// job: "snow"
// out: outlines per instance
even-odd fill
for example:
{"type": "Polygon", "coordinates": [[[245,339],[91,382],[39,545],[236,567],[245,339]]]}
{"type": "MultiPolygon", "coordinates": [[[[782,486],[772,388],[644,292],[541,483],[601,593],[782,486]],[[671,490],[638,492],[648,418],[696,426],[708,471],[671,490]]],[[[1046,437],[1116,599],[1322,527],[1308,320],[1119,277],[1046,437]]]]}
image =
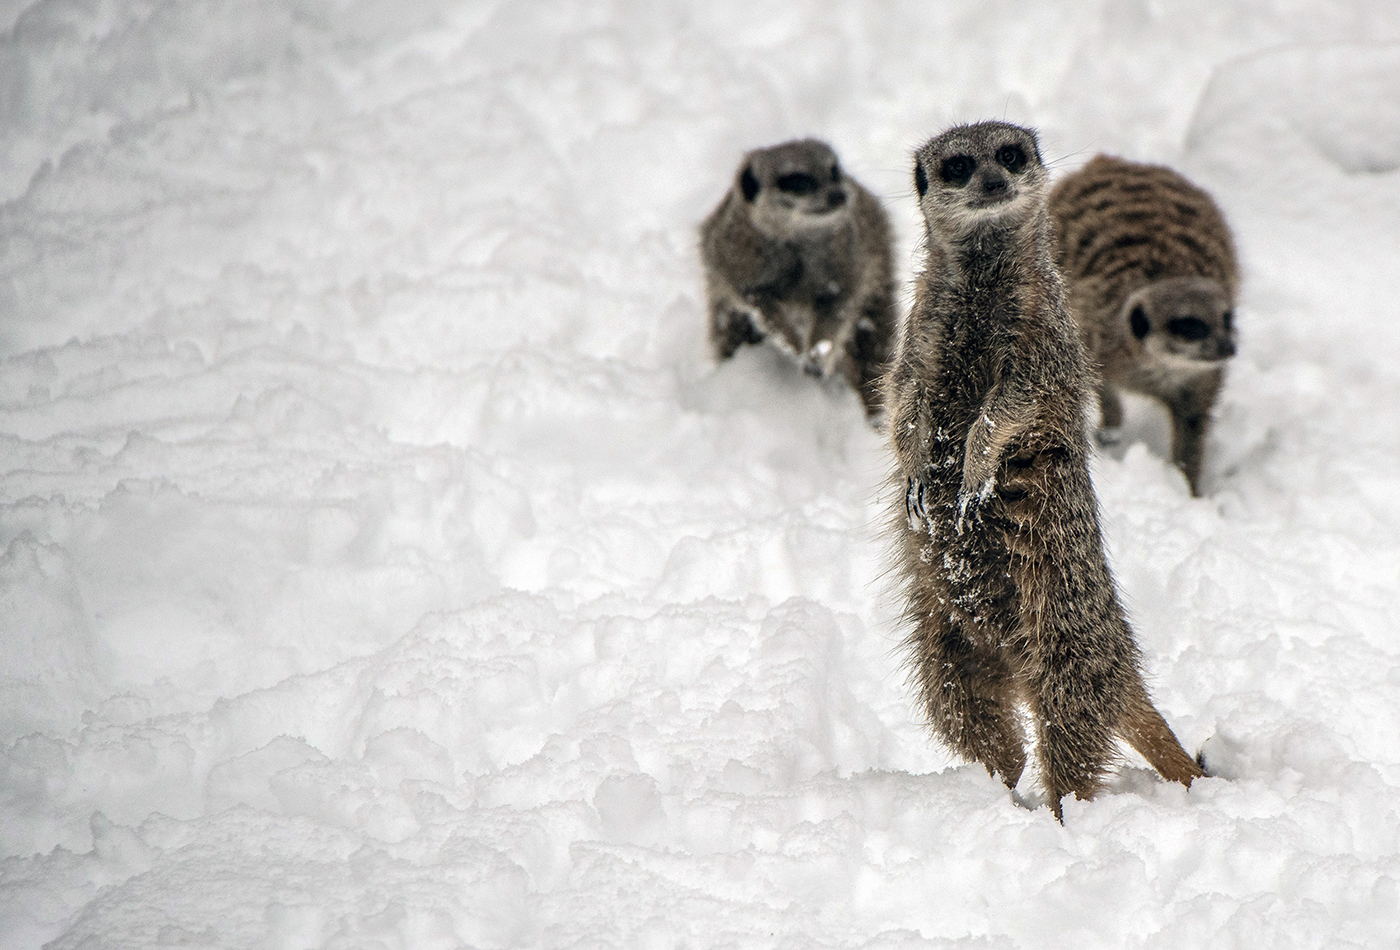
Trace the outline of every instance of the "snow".
{"type": "Polygon", "coordinates": [[[1400,931],[1400,480],[1400,8],[1384,0],[924,4],[536,2],[9,0],[0,14],[0,947],[966,947],[1386,947],[1400,931]],[[812,382],[775,352],[752,348],[718,369],[706,357],[695,231],[749,147],[818,134],[891,210],[906,283],[920,236],[908,170],[913,149],[950,122],[995,117],[1036,125],[1058,173],[1102,151],[1172,164],[1212,191],[1234,225],[1244,266],[1240,351],[1221,402],[1201,500],[1166,461],[1162,414],[1134,401],[1121,448],[1093,463],[1111,554],[1160,709],[1217,776],[1182,790],[1133,759],[1095,802],[1066,801],[1064,826],[942,750],[916,718],[885,573],[888,453],[850,392],[812,382]]]}

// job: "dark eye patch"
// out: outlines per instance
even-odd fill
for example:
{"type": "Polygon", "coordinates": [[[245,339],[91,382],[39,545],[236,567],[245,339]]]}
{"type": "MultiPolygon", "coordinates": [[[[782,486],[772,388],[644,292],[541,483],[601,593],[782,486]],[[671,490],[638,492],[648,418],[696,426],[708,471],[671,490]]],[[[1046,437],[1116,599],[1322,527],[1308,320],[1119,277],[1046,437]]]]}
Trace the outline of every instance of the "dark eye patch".
{"type": "Polygon", "coordinates": [[[740,184],[743,195],[746,201],[752,202],[756,196],[760,189],[760,183],[750,168],[746,166],[743,170],[740,177],[740,184]]]}
{"type": "Polygon", "coordinates": [[[1203,321],[1195,317],[1184,317],[1171,319],[1167,325],[1168,331],[1173,335],[1192,341],[1204,339],[1210,335],[1210,327],[1203,321]]]}
{"type": "Polygon", "coordinates": [[[831,182],[839,182],[841,177],[840,169],[838,165],[832,165],[830,174],[831,174],[831,182]]]}
{"type": "Polygon", "coordinates": [[[925,195],[927,191],[929,182],[927,176],[921,163],[916,162],[915,169],[915,184],[917,193],[921,197],[925,195]]]}
{"type": "Polygon", "coordinates": [[[998,163],[1012,173],[1017,173],[1024,169],[1027,162],[1026,154],[1020,146],[1013,144],[1001,146],[996,155],[998,163]]]}
{"type": "Polygon", "coordinates": [[[783,192],[796,195],[806,195],[815,192],[820,185],[814,176],[804,172],[795,172],[779,176],[776,181],[777,187],[783,192]]]}
{"type": "Polygon", "coordinates": [[[1143,307],[1140,305],[1134,307],[1130,314],[1130,324],[1133,335],[1140,340],[1144,338],[1150,332],[1151,326],[1150,322],[1143,307]]]}
{"type": "Polygon", "coordinates": [[[1234,315],[1232,310],[1226,310],[1222,317],[1222,324],[1224,329],[1228,332],[1233,328],[1233,319],[1234,315]]]}
{"type": "Polygon", "coordinates": [[[965,185],[970,179],[976,167],[976,162],[971,156],[952,156],[942,162],[939,169],[940,178],[947,183],[958,186],[965,185]]]}

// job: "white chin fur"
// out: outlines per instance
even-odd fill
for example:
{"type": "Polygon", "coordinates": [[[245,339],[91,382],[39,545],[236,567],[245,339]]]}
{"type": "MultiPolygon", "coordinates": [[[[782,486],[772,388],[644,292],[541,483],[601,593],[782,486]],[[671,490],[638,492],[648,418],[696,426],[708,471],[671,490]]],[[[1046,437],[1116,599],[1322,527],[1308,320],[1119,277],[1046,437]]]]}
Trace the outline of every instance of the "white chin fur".
{"type": "Polygon", "coordinates": [[[942,210],[946,218],[958,229],[971,225],[996,223],[1002,218],[1016,216],[1022,212],[1024,203],[1024,193],[1018,193],[1012,197],[989,204],[979,204],[964,200],[942,210]]]}
{"type": "Polygon", "coordinates": [[[1154,360],[1174,373],[1189,374],[1204,373],[1218,368],[1224,364],[1226,360],[1220,359],[1208,360],[1184,356],[1179,354],[1158,351],[1151,354],[1154,360]]]}

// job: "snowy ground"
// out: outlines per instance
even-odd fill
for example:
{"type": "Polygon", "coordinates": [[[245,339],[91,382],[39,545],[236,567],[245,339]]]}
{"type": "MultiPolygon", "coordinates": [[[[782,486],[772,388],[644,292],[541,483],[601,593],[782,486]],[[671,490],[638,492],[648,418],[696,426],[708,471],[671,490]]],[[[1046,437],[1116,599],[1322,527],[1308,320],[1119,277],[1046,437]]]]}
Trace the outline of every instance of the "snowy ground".
{"type": "Polygon", "coordinates": [[[1400,94],[1400,7],[1389,0],[1231,2],[915,3],[396,3],[391,0],[7,0],[0,21],[0,947],[1099,947],[1381,947],[1400,935],[1400,94]],[[695,232],[747,148],[809,133],[829,138],[853,173],[889,202],[905,278],[918,250],[908,156],[948,122],[992,117],[1034,124],[1061,171],[1101,151],[1174,164],[1214,192],[1235,226],[1245,268],[1241,351],[1222,402],[1201,501],[1164,461],[1161,417],[1135,403],[1131,446],[1094,466],[1112,554],[1162,712],[1218,776],[1183,791],[1132,762],[1096,802],[1066,802],[1066,825],[1017,804],[979,768],[952,763],[915,719],[883,572],[879,486],[888,458],[850,393],[819,387],[761,349],[716,370],[705,359],[695,232]]]}

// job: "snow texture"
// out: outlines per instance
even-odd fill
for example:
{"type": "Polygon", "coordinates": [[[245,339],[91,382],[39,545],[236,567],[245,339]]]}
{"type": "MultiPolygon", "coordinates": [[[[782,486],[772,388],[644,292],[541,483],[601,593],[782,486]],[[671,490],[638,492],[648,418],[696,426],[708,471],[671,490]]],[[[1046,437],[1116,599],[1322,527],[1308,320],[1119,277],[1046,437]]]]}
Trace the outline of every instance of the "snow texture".
{"type": "Polygon", "coordinates": [[[1400,935],[1400,45],[1400,6],[1389,0],[1010,3],[608,2],[312,0],[7,0],[0,16],[0,947],[807,948],[1383,947],[1400,935]],[[1201,500],[1168,463],[1158,408],[1133,402],[1122,449],[1093,463],[1111,553],[1160,709],[1217,776],[1182,790],[1131,758],[1097,801],[1066,801],[1062,828],[1025,783],[1020,804],[979,767],[952,761],[917,719],[885,578],[888,452],[851,392],[813,382],[772,351],[753,347],[718,369],[707,360],[696,232],[746,149],[808,134],[831,140],[846,167],[886,201],[898,230],[901,287],[917,259],[919,228],[909,172],[913,149],[951,122],[987,118],[1034,124],[1058,174],[1102,151],[1174,165],[1214,193],[1234,226],[1243,261],[1242,344],[1219,408],[1201,500]]]}

